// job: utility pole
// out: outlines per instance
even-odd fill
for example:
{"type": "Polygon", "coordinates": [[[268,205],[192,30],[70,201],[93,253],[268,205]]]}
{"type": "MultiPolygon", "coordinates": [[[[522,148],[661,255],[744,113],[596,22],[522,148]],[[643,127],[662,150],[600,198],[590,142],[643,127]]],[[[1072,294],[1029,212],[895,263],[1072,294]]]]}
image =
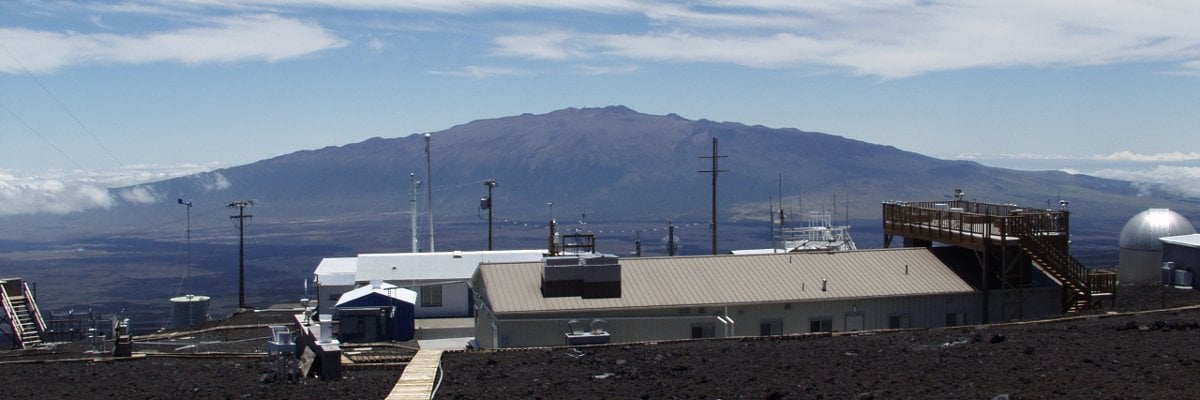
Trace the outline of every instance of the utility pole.
{"type": "Polygon", "coordinates": [[[410,172],[410,202],[411,224],[411,253],[417,253],[420,251],[418,227],[417,191],[420,185],[419,181],[415,180],[415,174],[410,172]]]}
{"type": "Polygon", "coordinates": [[[427,207],[429,215],[429,252],[435,252],[434,231],[434,226],[432,194],[432,184],[431,153],[431,134],[427,133],[424,135],[425,141],[425,150],[427,157],[427,177],[426,181],[427,193],[427,207]]]}
{"type": "Polygon", "coordinates": [[[727,156],[718,156],[718,139],[714,137],[712,145],[712,156],[701,156],[702,159],[711,159],[712,165],[711,170],[696,171],[700,173],[711,173],[712,177],[711,200],[712,205],[711,216],[711,224],[712,254],[716,255],[718,250],[717,245],[717,182],[718,174],[722,172],[728,172],[728,170],[722,170],[718,168],[718,160],[727,156]]]}
{"type": "Polygon", "coordinates": [[[483,207],[488,210],[488,249],[489,251],[493,250],[493,220],[494,216],[493,197],[492,191],[497,184],[495,179],[487,179],[484,183],[488,191],[487,197],[481,202],[483,207]]]}
{"type": "Polygon", "coordinates": [[[245,215],[245,208],[250,207],[254,205],[254,201],[247,201],[244,200],[231,202],[226,206],[229,208],[238,208],[238,215],[230,216],[230,218],[236,220],[235,224],[239,230],[239,309],[246,308],[245,296],[244,273],[245,270],[244,265],[244,234],[245,220],[252,218],[252,215],[245,215]]]}

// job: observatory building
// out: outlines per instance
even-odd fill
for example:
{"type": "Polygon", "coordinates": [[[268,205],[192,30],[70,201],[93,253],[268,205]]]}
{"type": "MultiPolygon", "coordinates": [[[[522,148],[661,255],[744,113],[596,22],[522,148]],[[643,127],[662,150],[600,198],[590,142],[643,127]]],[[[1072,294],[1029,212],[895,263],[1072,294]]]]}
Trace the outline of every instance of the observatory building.
{"type": "Polygon", "coordinates": [[[324,258],[314,272],[314,280],[317,285],[319,314],[330,314],[342,294],[377,281],[410,289],[418,293],[414,310],[416,318],[439,317],[464,317],[472,315],[471,294],[467,282],[481,262],[537,261],[542,259],[545,250],[508,250],[504,251],[456,251],[450,252],[361,254],[356,257],[324,258]]]}
{"type": "MultiPolygon", "coordinates": [[[[871,329],[937,327],[981,323],[979,291],[947,263],[962,259],[957,248],[907,248],[856,251],[672,257],[618,258],[614,256],[580,254],[574,263],[569,255],[534,262],[482,263],[471,282],[477,296],[475,334],[477,347],[488,348],[613,343],[698,338],[781,335],[814,332],[853,331],[871,329]]],[[[1049,283],[1041,288],[1027,290],[1026,316],[1055,314],[1060,288],[1049,283]]]]}
{"type": "Polygon", "coordinates": [[[1119,255],[1118,278],[1121,283],[1150,282],[1161,280],[1160,271],[1163,259],[1161,238],[1166,237],[1185,235],[1196,233],[1195,228],[1185,217],[1171,210],[1162,208],[1152,208],[1137,214],[1126,223],[1119,236],[1119,255]]]}

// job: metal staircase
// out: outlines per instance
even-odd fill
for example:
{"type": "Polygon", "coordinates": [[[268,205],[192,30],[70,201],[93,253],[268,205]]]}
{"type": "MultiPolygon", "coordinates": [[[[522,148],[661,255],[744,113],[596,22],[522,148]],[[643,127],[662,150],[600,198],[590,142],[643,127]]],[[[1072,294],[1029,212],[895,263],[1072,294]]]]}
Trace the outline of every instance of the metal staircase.
{"type": "Polygon", "coordinates": [[[6,320],[12,327],[14,343],[22,349],[26,349],[34,347],[40,347],[42,343],[41,337],[46,328],[45,323],[29,288],[25,282],[18,278],[0,279],[0,294],[5,312],[7,316],[6,320]]]}
{"type": "Polygon", "coordinates": [[[1063,289],[1062,311],[1068,313],[1076,313],[1086,309],[1094,303],[1094,296],[1112,295],[1115,291],[1116,283],[1116,274],[1108,271],[1095,271],[1088,268],[1067,253],[1052,244],[1043,233],[1039,234],[1027,220],[1021,219],[1010,225],[1020,239],[1020,247],[1036,266],[1061,284],[1063,289]]]}

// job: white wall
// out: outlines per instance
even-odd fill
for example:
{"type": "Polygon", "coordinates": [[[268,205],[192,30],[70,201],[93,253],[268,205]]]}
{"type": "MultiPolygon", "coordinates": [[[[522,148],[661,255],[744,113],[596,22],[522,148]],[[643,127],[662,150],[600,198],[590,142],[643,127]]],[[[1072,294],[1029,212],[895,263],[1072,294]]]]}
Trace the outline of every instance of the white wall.
{"type": "Polygon", "coordinates": [[[482,348],[496,347],[492,336],[499,340],[499,347],[556,346],[565,344],[564,334],[569,331],[568,320],[578,320],[580,328],[586,329],[594,318],[604,319],[613,343],[661,340],[689,339],[694,324],[712,324],[714,337],[726,337],[726,326],[717,316],[729,316],[734,322],[727,336],[759,336],[761,322],[780,321],[783,335],[810,332],[810,320],[830,318],[833,331],[847,331],[847,316],[856,321],[861,318],[863,329],[888,329],[889,317],[897,315],[907,316],[911,327],[945,327],[947,313],[962,314],[964,324],[979,324],[979,295],[975,293],[966,294],[830,301],[826,302],[780,303],[745,305],[665,308],[633,311],[623,310],[595,311],[581,311],[573,313],[548,313],[533,315],[492,317],[485,306],[476,319],[476,340],[482,348]],[[493,323],[499,328],[498,334],[492,328],[493,323]]]}

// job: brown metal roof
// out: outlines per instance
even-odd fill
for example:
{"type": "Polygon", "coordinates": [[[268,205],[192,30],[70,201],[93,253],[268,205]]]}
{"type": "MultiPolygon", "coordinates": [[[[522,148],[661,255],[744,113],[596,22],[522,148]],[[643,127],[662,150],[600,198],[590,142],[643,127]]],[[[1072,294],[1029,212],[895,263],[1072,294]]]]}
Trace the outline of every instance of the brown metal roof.
{"type": "Polygon", "coordinates": [[[791,302],[974,292],[972,288],[926,248],[901,248],[828,253],[800,253],[679,257],[627,258],[620,259],[622,284],[620,298],[585,299],[578,297],[544,298],[540,291],[542,263],[480,264],[479,276],[483,281],[485,299],[494,313],[519,313],[595,309],[680,307],[690,306],[791,302]],[[828,280],[827,291],[821,291],[822,278],[828,280]]]}

